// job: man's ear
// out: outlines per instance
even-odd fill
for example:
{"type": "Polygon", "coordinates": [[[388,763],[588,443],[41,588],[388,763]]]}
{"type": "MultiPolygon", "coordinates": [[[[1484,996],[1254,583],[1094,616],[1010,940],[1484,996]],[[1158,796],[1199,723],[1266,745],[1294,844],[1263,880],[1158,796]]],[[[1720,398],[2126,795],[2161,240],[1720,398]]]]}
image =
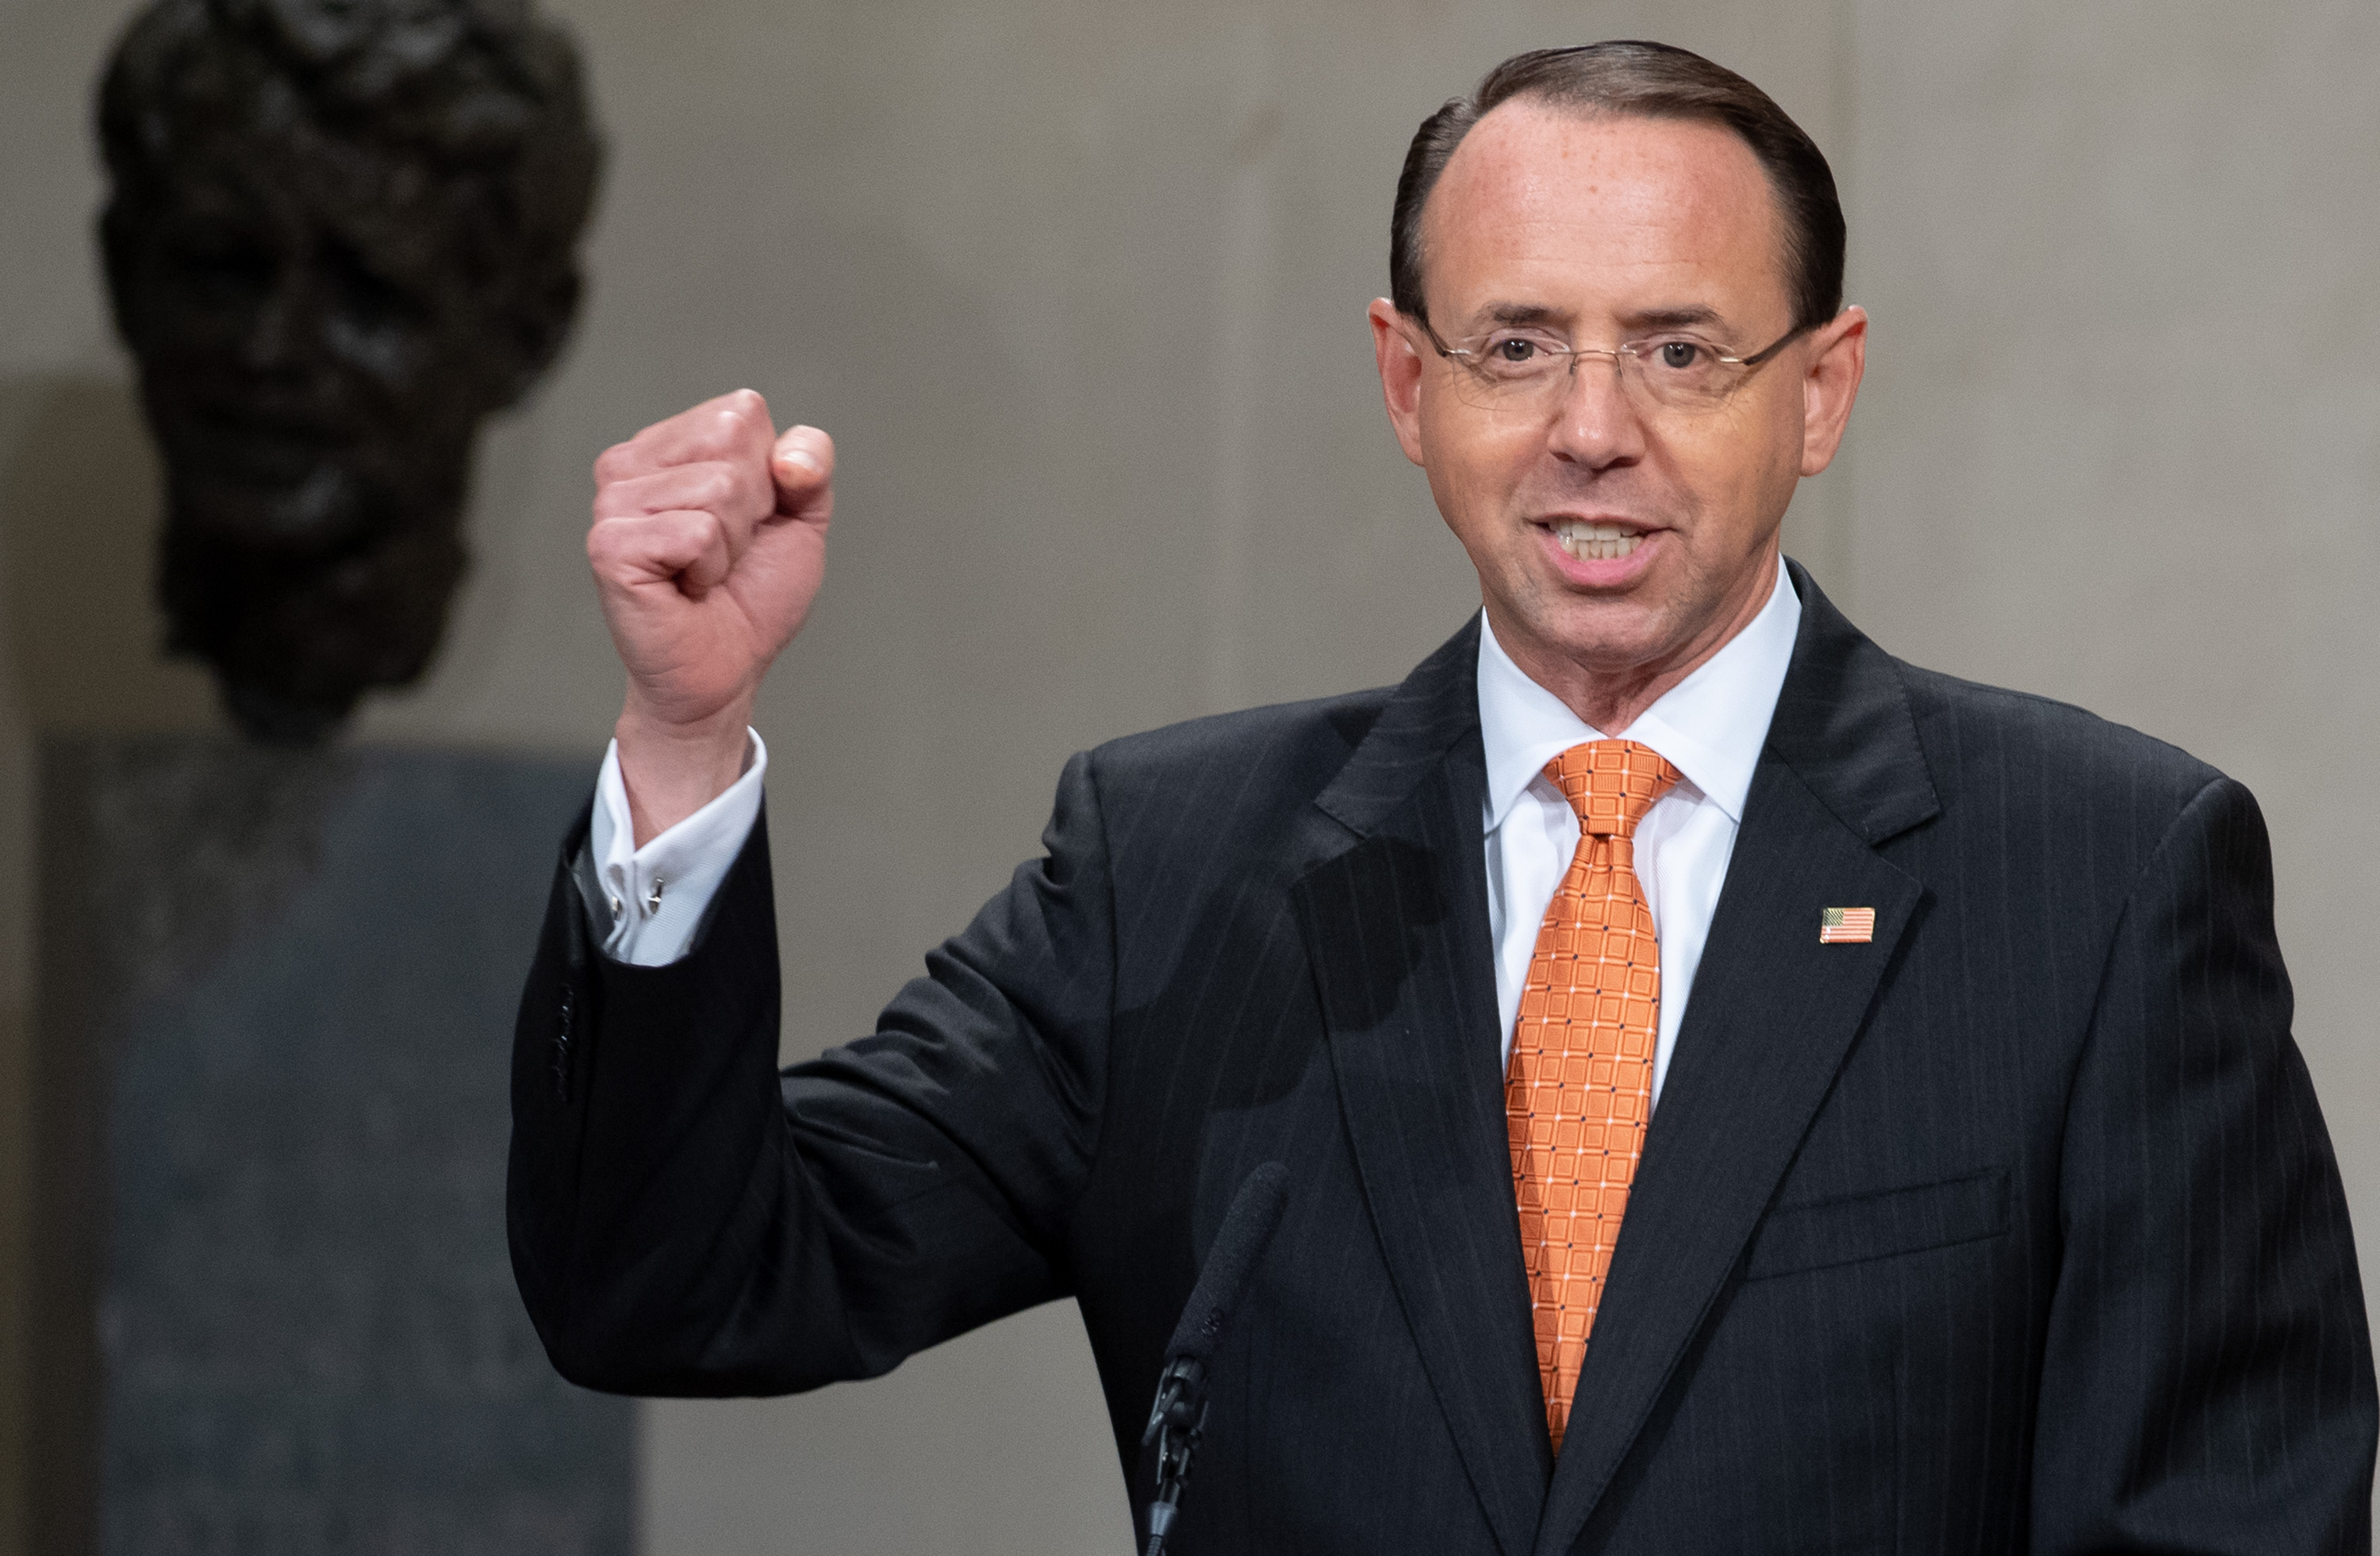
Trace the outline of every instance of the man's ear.
{"type": "Polygon", "coordinates": [[[1387,298],[1374,298],[1367,310],[1386,408],[1401,447],[1411,463],[1424,465],[1420,430],[1420,382],[1425,364],[1397,308],[1387,298]]]}
{"type": "Polygon", "coordinates": [[[1864,373],[1867,320],[1864,308],[1852,304],[1815,333],[1803,379],[1804,414],[1803,450],[1800,467],[1803,477],[1815,476],[1828,468],[1838,451],[1864,373]]]}

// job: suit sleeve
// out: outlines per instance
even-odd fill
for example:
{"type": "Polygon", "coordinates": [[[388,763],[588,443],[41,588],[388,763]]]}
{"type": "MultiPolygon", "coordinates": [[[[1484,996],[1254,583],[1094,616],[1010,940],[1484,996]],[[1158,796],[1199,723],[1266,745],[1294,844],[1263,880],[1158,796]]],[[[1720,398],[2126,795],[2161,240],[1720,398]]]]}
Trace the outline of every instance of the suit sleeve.
{"type": "Polygon", "coordinates": [[[1027,864],[885,1009],[877,1034],[779,1073],[779,971],[765,824],[755,827],[686,957],[659,968],[614,963],[595,951],[568,862],[558,874],[516,1030],[507,1222],[517,1284],[551,1358],[568,1380],[608,1392],[700,1396],[784,1392],[885,1372],[916,1350],[1069,1291],[1065,1234],[1097,1144],[1113,959],[1107,850],[1087,756],[1068,764],[1039,860],[1027,864]]]}
{"type": "Polygon", "coordinates": [[[2290,1035],[2291,994],[2274,932],[2269,849],[2261,816],[2244,787],[2217,778],[2185,806],[2137,881],[2116,933],[2067,1113],[2060,1209],[2064,1252],[2051,1305],[2038,1409],[2031,1544],[2033,1551],[2368,1552],[2375,1421],[2373,1359],[2342,1186],[2307,1072],[2290,1035]]]}

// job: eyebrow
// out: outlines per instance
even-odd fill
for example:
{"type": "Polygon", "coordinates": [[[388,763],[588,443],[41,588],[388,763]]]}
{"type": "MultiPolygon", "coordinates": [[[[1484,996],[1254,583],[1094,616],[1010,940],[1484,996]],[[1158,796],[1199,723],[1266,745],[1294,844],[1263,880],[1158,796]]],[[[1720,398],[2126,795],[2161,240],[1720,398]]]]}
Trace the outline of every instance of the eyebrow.
{"type": "Polygon", "coordinates": [[[1719,312],[1706,305],[1691,305],[1682,307],[1645,311],[1627,316],[1624,322],[1630,329],[1677,329],[1716,325],[1721,322],[1719,312]]]}
{"type": "MultiPolygon", "coordinates": [[[[1693,304],[1640,311],[1623,316],[1622,326],[1631,331],[1673,329],[1715,326],[1722,322],[1719,311],[1706,305],[1693,304]]],[[[1542,304],[1499,301],[1485,305],[1474,317],[1486,326],[1524,327],[1561,322],[1566,316],[1560,310],[1542,304]]]]}
{"type": "Polygon", "coordinates": [[[1558,318],[1556,310],[1544,305],[1512,302],[1492,302],[1481,309],[1475,316],[1480,322],[1492,325],[1524,326],[1546,323],[1558,318]]]}

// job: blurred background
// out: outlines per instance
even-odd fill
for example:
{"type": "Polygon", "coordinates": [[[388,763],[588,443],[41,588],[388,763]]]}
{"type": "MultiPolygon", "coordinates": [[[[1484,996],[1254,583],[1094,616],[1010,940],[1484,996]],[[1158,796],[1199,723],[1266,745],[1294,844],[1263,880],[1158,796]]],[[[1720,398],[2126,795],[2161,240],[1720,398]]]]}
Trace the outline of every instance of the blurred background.
{"type": "MultiPolygon", "coordinates": [[[[1362,310],[1385,283],[1387,207],[1415,122],[1510,52],[1615,35],[1688,45],[1751,76],[1808,128],[1833,162],[1851,223],[1851,294],[1874,318],[1869,376],[1842,458],[1796,499],[1787,544],[1871,637],[1915,663],[2071,700],[2181,745],[2248,783],[2269,817],[2301,1040],[2363,1228],[2380,1217],[2380,10],[2364,0],[1882,6],[1850,0],[1674,0],[1669,4],[1293,0],[1188,7],[1050,1],[545,0],[583,47],[609,153],[577,336],[556,373],[483,442],[469,529],[476,562],[427,685],[367,705],[357,740],[584,759],[590,782],[620,692],[580,552],[593,456],[647,422],[738,384],[837,435],[843,458],[830,585],[763,699],[793,1058],[868,1028],[876,1006],[1031,851],[1063,757],[1108,736],[1209,711],[1393,681],[1476,607],[1474,580],[1379,412],[1362,310]]],[[[45,738],[217,727],[208,680],[159,659],[152,585],[158,472],[103,300],[91,228],[101,192],[89,94],[129,4],[0,2],[0,1553],[27,1550],[30,1022],[37,939],[35,751],[45,738]]],[[[639,1406],[635,1547],[642,1552],[1118,1551],[1130,1529],[1080,1323],[1063,1304],[969,1335],[877,1383],[785,1401],[639,1406]]],[[[487,1031],[483,1064],[502,1067],[508,1032],[487,1031]]]]}

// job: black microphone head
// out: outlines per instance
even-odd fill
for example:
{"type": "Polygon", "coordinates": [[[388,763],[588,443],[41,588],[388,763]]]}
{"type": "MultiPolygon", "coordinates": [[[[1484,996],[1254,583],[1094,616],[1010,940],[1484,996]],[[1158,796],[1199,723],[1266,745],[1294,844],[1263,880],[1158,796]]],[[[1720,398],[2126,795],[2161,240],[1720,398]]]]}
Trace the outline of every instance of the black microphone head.
{"type": "Polygon", "coordinates": [[[1288,1193],[1288,1173],[1284,1165],[1277,1161],[1261,1164],[1245,1178],[1227,1212],[1174,1331],[1167,1352],[1168,1361],[1185,1356],[1204,1362],[1214,1349],[1225,1321],[1283,1217],[1288,1193]]]}

